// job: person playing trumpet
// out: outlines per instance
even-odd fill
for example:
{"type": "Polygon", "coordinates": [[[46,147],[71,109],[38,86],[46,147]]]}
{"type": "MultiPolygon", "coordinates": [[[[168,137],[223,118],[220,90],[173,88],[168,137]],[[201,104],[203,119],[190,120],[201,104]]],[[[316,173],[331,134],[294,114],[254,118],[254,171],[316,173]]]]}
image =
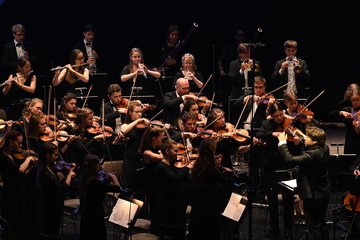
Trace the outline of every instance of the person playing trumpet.
{"type": "MultiPolygon", "coordinates": [[[[276,62],[274,70],[271,79],[275,87],[280,86],[289,82],[286,91],[293,91],[300,97],[307,97],[308,95],[305,88],[309,87],[311,77],[308,68],[306,61],[302,59],[295,57],[298,50],[298,45],[296,41],[292,40],[287,40],[284,44],[284,51],[287,57],[276,62]]],[[[281,99],[283,92],[278,91],[276,97],[281,99]]]]}
{"type": "Polygon", "coordinates": [[[193,55],[189,53],[185,53],[182,57],[182,67],[181,67],[179,72],[176,73],[174,77],[173,86],[175,86],[176,80],[179,78],[184,78],[188,80],[191,88],[198,91],[203,87],[204,81],[203,76],[198,70],[197,72],[197,67],[195,61],[195,59],[193,55]]]}
{"type": "Polygon", "coordinates": [[[230,87],[232,88],[231,97],[237,99],[244,94],[244,90],[249,89],[253,85],[252,81],[253,77],[260,75],[261,76],[262,74],[260,70],[260,63],[256,60],[254,65],[254,59],[250,59],[251,52],[249,46],[240,43],[237,50],[239,57],[235,60],[230,63],[229,74],[230,87]]]}
{"type": "Polygon", "coordinates": [[[57,86],[65,80],[65,86],[64,88],[66,93],[70,92],[75,93],[75,88],[86,86],[89,81],[89,69],[84,67],[84,56],[82,51],[78,49],[73,49],[70,54],[70,64],[65,65],[64,67],[59,67],[55,70],[55,74],[52,81],[52,86],[57,86]]]}

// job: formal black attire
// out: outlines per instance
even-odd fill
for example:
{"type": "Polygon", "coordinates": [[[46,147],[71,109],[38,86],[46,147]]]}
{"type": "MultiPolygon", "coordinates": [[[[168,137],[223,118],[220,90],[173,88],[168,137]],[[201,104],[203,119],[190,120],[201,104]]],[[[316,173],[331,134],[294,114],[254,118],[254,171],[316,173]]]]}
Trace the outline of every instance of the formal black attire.
{"type": "Polygon", "coordinates": [[[120,187],[116,185],[112,185],[105,183],[93,178],[88,184],[89,184],[88,188],[86,189],[85,198],[82,197],[80,200],[80,210],[81,214],[80,229],[80,239],[85,240],[92,239],[103,240],[107,240],[107,231],[104,219],[105,215],[103,204],[103,202],[106,197],[107,192],[120,192],[120,187]]]}
{"type": "MultiPolygon", "coordinates": [[[[8,93],[9,97],[10,104],[22,103],[31,99],[32,97],[33,99],[33,93],[28,92],[19,86],[17,84],[13,83],[11,88],[8,93]]],[[[26,80],[23,85],[30,87],[31,81],[31,79],[34,75],[35,74],[31,73],[27,76],[26,80]]],[[[12,77],[17,77],[16,73],[14,73],[13,72],[12,77]]]]}
{"type": "Polygon", "coordinates": [[[345,137],[344,152],[344,154],[353,154],[360,155],[360,147],[359,149],[360,143],[360,135],[356,133],[355,128],[353,124],[353,118],[347,119],[342,115],[339,114],[340,111],[344,111],[349,112],[357,111],[360,109],[355,109],[352,107],[346,107],[339,111],[340,110],[328,112],[328,117],[333,121],[342,121],[347,129],[345,137]]]}
{"type": "MultiPolygon", "coordinates": [[[[151,75],[146,77],[142,74],[133,77],[125,82],[121,82],[122,88],[122,92],[124,96],[129,96],[131,93],[131,88],[134,87],[133,94],[134,96],[139,95],[143,95],[154,94],[154,91],[152,91],[153,87],[152,84],[154,84],[154,81],[149,80],[154,77],[151,76],[151,75]],[[135,85],[133,84],[136,77],[136,81],[135,85]]],[[[126,65],[123,69],[120,75],[120,77],[123,75],[130,74],[130,65],[126,65]]],[[[147,69],[151,70],[152,69],[146,66],[148,68],[147,69]]]]}
{"type": "MultiPolygon", "coordinates": [[[[92,44],[93,49],[97,54],[99,57],[100,58],[96,59],[96,67],[95,72],[105,72],[106,63],[105,65],[103,60],[107,58],[103,55],[104,53],[102,50],[102,46],[99,42],[95,41],[93,41],[92,44]]],[[[82,51],[84,58],[84,62],[86,63],[89,57],[88,58],[88,53],[86,47],[86,44],[88,44],[89,44],[90,47],[90,44],[91,43],[85,43],[84,39],[74,45],[73,48],[74,49],[78,49],[82,51]]]]}
{"type": "MultiPolygon", "coordinates": [[[[19,59],[17,54],[15,42],[11,41],[12,42],[7,43],[4,47],[2,58],[2,66],[8,73],[9,74],[14,71],[16,70],[18,63],[18,59],[19,59]]],[[[34,69],[35,67],[38,61],[38,57],[33,46],[30,42],[24,41],[23,42],[23,47],[28,54],[30,59],[29,59],[34,69]]]]}
{"type": "MultiPolygon", "coordinates": [[[[311,77],[308,68],[306,61],[302,59],[297,58],[301,67],[302,67],[302,71],[299,72],[301,73],[294,73],[295,82],[296,86],[296,92],[297,96],[301,98],[308,97],[309,93],[307,89],[305,89],[311,87],[310,84],[311,77]]],[[[284,72],[280,75],[279,70],[281,69],[282,63],[287,59],[283,59],[276,62],[273,73],[272,72],[271,80],[274,85],[274,88],[276,88],[288,83],[288,68],[285,68],[284,72]]],[[[275,92],[275,97],[278,98],[282,98],[284,92],[285,91],[282,90],[275,92]]],[[[283,88],[286,89],[286,87],[283,88]]]]}
{"type": "Polygon", "coordinates": [[[58,171],[52,165],[49,169],[45,167],[40,170],[39,177],[39,183],[40,183],[43,195],[43,207],[44,225],[44,229],[43,233],[51,236],[55,236],[59,234],[59,230],[61,225],[61,220],[63,213],[63,209],[65,197],[68,190],[68,186],[65,182],[66,178],[60,179],[56,172],[58,171]]]}
{"type": "MultiPolygon", "coordinates": [[[[173,87],[174,89],[177,79],[182,78],[186,77],[185,76],[182,71],[180,71],[175,74],[173,83],[173,87]]],[[[190,80],[188,81],[192,91],[198,92],[201,88],[199,88],[196,84],[194,80],[190,80]]],[[[195,72],[194,76],[200,81],[203,83],[204,83],[204,79],[202,74],[200,72],[196,71],[195,72]]]]}
{"type": "Polygon", "coordinates": [[[330,239],[326,224],[325,218],[328,204],[331,192],[331,189],[328,178],[328,167],[330,159],[329,149],[327,145],[323,146],[315,145],[307,147],[305,151],[299,156],[293,156],[289,150],[287,144],[282,144],[278,149],[280,153],[285,161],[299,165],[299,171],[297,181],[298,195],[303,202],[306,224],[310,239],[330,239]]]}
{"type": "MultiPolygon", "coordinates": [[[[229,73],[229,83],[230,81],[229,87],[232,88],[231,94],[231,98],[234,99],[238,99],[241,95],[245,94],[244,93],[243,87],[245,87],[245,73],[244,71],[241,75],[240,73],[241,65],[243,61],[239,58],[230,62],[229,73]]],[[[253,86],[253,79],[255,76],[262,75],[261,71],[259,70],[258,72],[250,71],[248,71],[248,86],[251,87],[253,86]]],[[[259,62],[255,59],[255,64],[257,64],[260,66],[259,62]]]]}
{"type": "Polygon", "coordinates": [[[183,97],[180,96],[180,97],[177,96],[176,91],[172,91],[164,94],[164,99],[163,97],[164,103],[164,107],[165,113],[166,119],[165,117],[165,122],[170,124],[171,125],[177,125],[175,121],[179,118],[181,110],[180,109],[180,104],[183,104],[184,102],[183,97]]]}
{"type": "MultiPolygon", "coordinates": [[[[294,166],[286,163],[277,150],[278,139],[271,134],[277,130],[275,129],[279,126],[273,119],[263,120],[260,130],[256,133],[256,138],[261,139],[268,144],[262,148],[260,163],[261,172],[266,184],[265,190],[268,200],[269,207],[270,229],[279,229],[278,204],[278,192],[281,192],[283,197],[283,214],[285,230],[290,231],[293,225],[294,201],[294,193],[284,187],[280,186],[277,182],[290,179],[290,175],[282,176],[281,173],[276,173],[277,170],[287,170],[294,166]]],[[[293,155],[297,155],[301,152],[300,146],[295,146],[294,142],[288,142],[289,146],[293,155]]]]}
{"type": "Polygon", "coordinates": [[[8,156],[2,152],[0,155],[0,173],[2,178],[3,184],[1,195],[1,217],[7,221],[11,229],[11,235],[9,239],[18,239],[17,234],[23,230],[20,226],[20,214],[22,207],[22,191],[25,178],[25,173],[19,173],[20,163],[14,161],[8,156]]]}
{"type": "Polygon", "coordinates": [[[224,209],[219,208],[222,204],[219,201],[219,195],[223,193],[225,188],[229,196],[230,196],[232,188],[232,178],[221,173],[219,169],[210,165],[207,169],[204,169],[206,177],[204,184],[200,187],[196,187],[196,183],[194,183],[194,196],[191,211],[190,221],[189,228],[189,233],[188,240],[199,239],[207,239],[220,240],[220,214],[224,209]],[[224,189],[220,190],[220,188],[224,188],[224,189]]]}
{"type": "Polygon", "coordinates": [[[180,186],[180,181],[188,177],[189,168],[185,167],[180,169],[175,169],[174,167],[167,164],[161,161],[156,168],[156,175],[158,186],[158,194],[159,192],[157,207],[158,211],[159,225],[159,232],[161,236],[174,236],[174,239],[183,239],[184,237],[181,230],[183,226],[180,225],[184,220],[185,211],[182,207],[181,197],[183,193],[180,186]]]}

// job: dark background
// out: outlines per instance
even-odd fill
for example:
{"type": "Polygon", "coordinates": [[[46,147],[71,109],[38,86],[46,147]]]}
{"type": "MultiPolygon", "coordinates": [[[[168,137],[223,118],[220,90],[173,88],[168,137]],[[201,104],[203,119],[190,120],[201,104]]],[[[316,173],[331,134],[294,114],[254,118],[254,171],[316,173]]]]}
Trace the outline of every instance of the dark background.
{"type": "MultiPolygon", "coordinates": [[[[34,69],[37,75],[47,75],[44,85],[51,84],[52,74],[49,69],[58,65],[63,66],[69,62],[69,55],[73,45],[83,39],[82,30],[85,23],[93,22],[97,28],[95,40],[102,44],[106,53],[106,59],[109,77],[106,86],[111,83],[120,82],[119,77],[122,67],[129,63],[128,54],[131,48],[138,47],[143,51],[145,60],[152,47],[164,39],[167,28],[176,23],[182,31],[180,39],[184,37],[195,22],[199,25],[185,44],[186,50],[194,55],[199,69],[206,79],[214,72],[214,77],[204,91],[210,99],[214,90],[218,90],[219,78],[217,63],[218,56],[226,44],[234,41],[234,28],[240,26],[245,30],[247,42],[251,41],[258,27],[263,30],[256,41],[266,45],[256,50],[255,56],[261,63],[263,73],[268,82],[268,91],[272,90],[270,79],[276,61],[284,57],[283,44],[287,39],[294,39],[299,43],[298,57],[306,60],[312,77],[312,82],[310,100],[326,88],[325,93],[309,107],[315,114],[315,118],[326,121],[328,111],[335,110],[338,102],[343,98],[343,94],[348,84],[359,81],[358,73],[359,53],[357,44],[359,43],[358,30],[359,24],[355,2],[330,2],[284,1],[186,1],[161,0],[153,1],[117,1],[111,0],[93,1],[5,0],[0,7],[0,47],[13,40],[11,26],[20,23],[26,28],[26,40],[33,44],[40,59],[41,65],[34,69]]],[[[38,93],[44,93],[38,83],[38,93]]]]}

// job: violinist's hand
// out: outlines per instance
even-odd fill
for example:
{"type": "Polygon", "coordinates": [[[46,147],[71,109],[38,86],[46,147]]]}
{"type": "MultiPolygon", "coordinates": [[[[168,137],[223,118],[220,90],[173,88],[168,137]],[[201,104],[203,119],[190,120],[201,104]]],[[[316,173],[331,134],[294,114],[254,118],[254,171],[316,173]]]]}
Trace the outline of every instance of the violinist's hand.
{"type": "Polygon", "coordinates": [[[186,149],[186,150],[189,154],[193,149],[191,146],[187,146],[186,149]]]}
{"type": "Polygon", "coordinates": [[[150,105],[146,103],[141,105],[143,105],[143,112],[149,109],[150,107],[150,105]]]}
{"type": "Polygon", "coordinates": [[[60,120],[59,119],[59,123],[56,127],[57,129],[61,129],[62,126],[64,126],[65,122],[66,121],[60,120]]]}
{"type": "Polygon", "coordinates": [[[252,98],[256,101],[254,102],[257,102],[262,98],[259,96],[256,95],[252,98]]]}
{"type": "Polygon", "coordinates": [[[14,120],[8,120],[7,122],[6,120],[7,127],[8,125],[8,129],[9,131],[12,127],[14,122],[12,121],[14,120]]]}
{"type": "Polygon", "coordinates": [[[306,117],[307,122],[312,122],[313,116],[307,115],[307,119],[306,117]]]}
{"type": "Polygon", "coordinates": [[[223,155],[221,154],[219,154],[215,156],[216,160],[216,165],[217,167],[221,167],[221,164],[223,159],[223,155]]]}
{"type": "Polygon", "coordinates": [[[123,137],[124,139],[124,136],[122,132],[119,132],[117,136],[112,143],[114,145],[118,143],[123,137]]]}
{"type": "Polygon", "coordinates": [[[352,118],[352,114],[349,112],[344,111],[340,111],[339,114],[342,115],[347,119],[352,118]]]}
{"type": "Polygon", "coordinates": [[[251,95],[249,95],[245,97],[243,101],[243,103],[245,103],[251,100],[253,96],[251,95]]]}
{"type": "Polygon", "coordinates": [[[77,138],[75,135],[71,135],[68,140],[67,143],[68,145],[72,144],[70,143],[77,138]]]}
{"type": "Polygon", "coordinates": [[[58,147],[59,143],[58,145],[58,141],[52,141],[52,143],[58,147]]]}
{"type": "Polygon", "coordinates": [[[360,175],[360,170],[354,170],[353,173],[355,175],[360,175]]]}
{"type": "Polygon", "coordinates": [[[118,112],[123,114],[127,114],[127,108],[120,108],[119,107],[118,112]]]}
{"type": "Polygon", "coordinates": [[[236,132],[232,131],[224,134],[222,134],[222,138],[233,138],[235,133],[236,132]]]}
{"type": "Polygon", "coordinates": [[[102,119],[98,116],[94,116],[93,119],[93,121],[97,122],[101,120],[102,119]]]}
{"type": "Polygon", "coordinates": [[[225,172],[232,172],[232,170],[231,169],[227,167],[223,167],[223,170],[225,170],[225,172]]]}
{"type": "Polygon", "coordinates": [[[71,163],[71,166],[68,167],[70,167],[70,171],[74,171],[76,168],[76,164],[75,163],[71,163]]]}
{"type": "Polygon", "coordinates": [[[187,95],[183,95],[184,99],[184,100],[193,99],[197,101],[198,97],[194,96],[195,95],[185,94],[187,95]]]}
{"type": "Polygon", "coordinates": [[[102,134],[101,134],[94,136],[95,141],[96,140],[100,140],[99,139],[105,140],[107,138],[102,134]]]}
{"type": "Polygon", "coordinates": [[[144,118],[137,119],[140,120],[137,122],[143,122],[145,126],[148,126],[146,127],[150,126],[150,121],[148,119],[144,118]]]}
{"type": "Polygon", "coordinates": [[[219,137],[217,133],[215,132],[213,132],[210,138],[216,141],[217,141],[219,137]]]}
{"type": "Polygon", "coordinates": [[[272,105],[275,101],[275,98],[269,98],[269,101],[267,103],[268,106],[272,105]]]}
{"type": "Polygon", "coordinates": [[[296,136],[295,136],[293,141],[294,141],[295,146],[296,145],[299,145],[301,141],[300,137],[296,136]]]}
{"type": "Polygon", "coordinates": [[[186,167],[190,168],[188,169],[193,169],[194,165],[194,163],[190,162],[192,163],[187,164],[186,167]]]}
{"type": "Polygon", "coordinates": [[[279,141],[287,140],[287,134],[284,132],[273,132],[273,136],[274,134],[274,133],[279,135],[277,136],[279,141]]]}
{"type": "Polygon", "coordinates": [[[259,139],[258,139],[255,137],[253,137],[252,145],[254,146],[258,144],[259,143],[259,139]]]}
{"type": "Polygon", "coordinates": [[[165,122],[164,127],[166,130],[170,130],[171,126],[170,124],[166,123],[165,122]]]}
{"type": "Polygon", "coordinates": [[[240,153],[244,153],[250,150],[250,149],[249,145],[241,145],[243,146],[239,146],[237,149],[237,152],[240,153]]]}

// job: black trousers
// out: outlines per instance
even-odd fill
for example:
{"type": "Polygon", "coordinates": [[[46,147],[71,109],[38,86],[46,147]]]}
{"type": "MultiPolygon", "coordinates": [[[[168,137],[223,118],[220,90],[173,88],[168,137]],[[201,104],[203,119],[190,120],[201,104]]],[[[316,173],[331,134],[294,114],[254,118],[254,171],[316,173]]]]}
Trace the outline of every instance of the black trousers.
{"type": "Polygon", "coordinates": [[[303,200],[303,203],[304,213],[307,229],[308,229],[309,237],[312,240],[320,239],[323,240],[328,240],[330,239],[328,230],[326,224],[325,218],[329,200],[329,196],[325,198],[317,199],[307,199],[303,200]]]}

